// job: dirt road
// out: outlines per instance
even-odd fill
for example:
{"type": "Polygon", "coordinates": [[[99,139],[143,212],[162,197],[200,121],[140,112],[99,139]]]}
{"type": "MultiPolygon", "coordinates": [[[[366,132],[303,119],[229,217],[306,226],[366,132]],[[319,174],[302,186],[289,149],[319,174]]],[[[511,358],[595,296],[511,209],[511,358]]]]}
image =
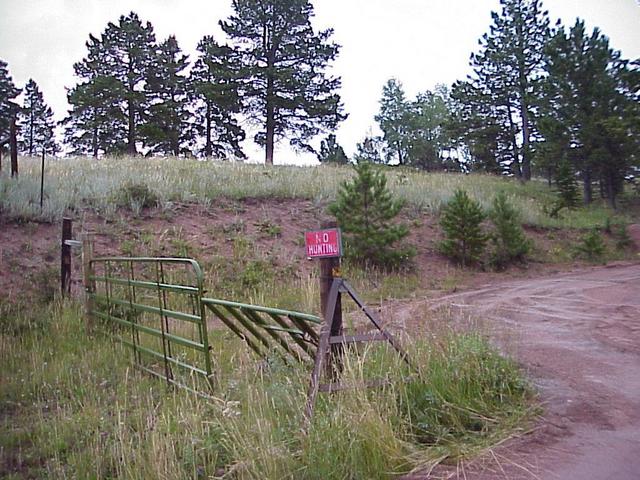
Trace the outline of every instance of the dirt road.
{"type": "Polygon", "coordinates": [[[430,303],[434,306],[450,305],[461,314],[471,314],[488,320],[488,325],[498,342],[515,355],[539,390],[545,413],[534,432],[508,442],[486,458],[466,467],[444,472],[446,478],[485,479],[507,478],[512,479],[527,478],[581,480],[640,480],[640,264],[593,268],[544,278],[505,283],[442,297],[430,303]]]}

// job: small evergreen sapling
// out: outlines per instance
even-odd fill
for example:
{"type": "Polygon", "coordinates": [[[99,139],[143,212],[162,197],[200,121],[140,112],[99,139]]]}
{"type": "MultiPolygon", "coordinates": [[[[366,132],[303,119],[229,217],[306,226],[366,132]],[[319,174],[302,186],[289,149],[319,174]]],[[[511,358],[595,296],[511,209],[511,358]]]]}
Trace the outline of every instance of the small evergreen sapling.
{"type": "Polygon", "coordinates": [[[596,262],[602,260],[606,250],[606,246],[602,237],[598,230],[595,228],[583,236],[580,243],[575,248],[575,253],[577,257],[580,257],[592,262],[596,262]]]}
{"type": "Polygon", "coordinates": [[[579,193],[578,184],[573,171],[570,165],[567,161],[563,161],[559,166],[556,175],[557,198],[549,214],[553,218],[557,217],[561,209],[566,208],[571,210],[577,208],[579,205],[579,193]]]}
{"type": "Polygon", "coordinates": [[[494,229],[491,238],[493,245],[493,250],[491,256],[491,262],[495,268],[501,269],[515,261],[522,261],[531,248],[531,241],[527,239],[522,228],[519,214],[512,205],[508,203],[504,192],[500,192],[494,199],[490,216],[494,229]]]}
{"type": "Polygon", "coordinates": [[[445,206],[439,223],[443,229],[446,238],[440,244],[440,249],[443,254],[465,266],[469,264],[479,262],[483,253],[488,237],[483,231],[481,225],[486,217],[479,203],[471,199],[465,191],[460,189],[455,192],[453,199],[445,206]]]}
{"type": "Polygon", "coordinates": [[[343,183],[339,191],[336,201],[329,206],[329,212],[334,216],[345,235],[345,250],[346,256],[357,262],[385,267],[397,267],[408,261],[415,253],[412,247],[395,245],[409,234],[406,224],[391,224],[403,206],[403,202],[393,199],[386,185],[386,176],[382,171],[369,163],[364,162],[354,166],[357,175],[350,181],[343,183]]]}

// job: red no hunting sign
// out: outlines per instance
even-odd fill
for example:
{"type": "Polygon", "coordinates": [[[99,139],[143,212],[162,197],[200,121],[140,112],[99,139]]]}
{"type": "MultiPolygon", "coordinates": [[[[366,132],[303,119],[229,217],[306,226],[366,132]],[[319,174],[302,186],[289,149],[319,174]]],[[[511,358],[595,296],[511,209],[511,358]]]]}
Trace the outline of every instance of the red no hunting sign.
{"type": "Polygon", "coordinates": [[[309,258],[321,258],[340,257],[342,254],[342,246],[340,229],[336,228],[328,229],[314,231],[309,231],[305,232],[305,241],[307,256],[309,258]]]}

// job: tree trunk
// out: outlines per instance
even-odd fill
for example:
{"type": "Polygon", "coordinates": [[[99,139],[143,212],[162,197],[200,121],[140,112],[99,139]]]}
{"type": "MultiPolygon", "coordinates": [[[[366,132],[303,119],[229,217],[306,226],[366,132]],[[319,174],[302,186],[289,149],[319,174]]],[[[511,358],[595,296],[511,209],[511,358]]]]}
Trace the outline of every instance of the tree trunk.
{"type": "MultiPolygon", "coordinates": [[[[531,164],[529,152],[530,138],[529,113],[523,97],[521,100],[521,110],[520,112],[522,120],[522,132],[523,136],[522,155],[522,175],[525,182],[531,180],[531,164]]],[[[522,91],[521,95],[526,95],[522,91]]]]}
{"type": "Polygon", "coordinates": [[[515,129],[515,125],[512,116],[511,107],[508,102],[505,106],[508,112],[509,125],[511,134],[511,139],[513,151],[513,163],[511,169],[519,180],[522,180],[522,173],[519,161],[517,141],[514,133],[515,129]]]}
{"type": "Polygon", "coordinates": [[[607,202],[610,208],[615,209],[617,208],[616,201],[616,195],[615,176],[614,172],[608,172],[604,175],[606,175],[606,190],[607,202]]]}
{"type": "Polygon", "coordinates": [[[11,177],[18,177],[18,159],[17,136],[16,115],[15,110],[12,109],[12,114],[10,126],[10,145],[11,167],[11,177]]]}
{"type": "Polygon", "coordinates": [[[402,150],[401,145],[399,140],[396,144],[398,155],[399,164],[401,167],[404,163],[404,159],[402,154],[402,150]]]}
{"type": "Polygon", "coordinates": [[[97,159],[98,157],[99,150],[98,137],[98,128],[96,125],[93,130],[92,147],[93,153],[93,157],[97,159]]]}
{"type": "Polygon", "coordinates": [[[207,102],[206,107],[206,116],[205,137],[206,141],[205,150],[205,157],[209,159],[212,155],[211,129],[211,107],[209,102],[207,102]]]}
{"type": "Polygon", "coordinates": [[[34,119],[32,114],[30,119],[29,134],[29,156],[33,156],[34,144],[34,119]]]}
{"type": "Polygon", "coordinates": [[[265,163],[269,165],[273,165],[274,149],[275,125],[275,109],[273,100],[274,88],[274,80],[272,75],[268,72],[266,99],[266,150],[265,163]]]}
{"type": "Polygon", "coordinates": [[[137,153],[135,142],[136,142],[135,121],[135,110],[133,97],[134,93],[134,86],[132,82],[130,82],[129,85],[128,113],[128,134],[127,153],[131,155],[136,155],[137,153]]]}
{"type": "Polygon", "coordinates": [[[583,197],[585,205],[589,205],[592,201],[592,187],[591,183],[592,179],[591,173],[592,173],[590,168],[585,168],[583,171],[583,197]]]}

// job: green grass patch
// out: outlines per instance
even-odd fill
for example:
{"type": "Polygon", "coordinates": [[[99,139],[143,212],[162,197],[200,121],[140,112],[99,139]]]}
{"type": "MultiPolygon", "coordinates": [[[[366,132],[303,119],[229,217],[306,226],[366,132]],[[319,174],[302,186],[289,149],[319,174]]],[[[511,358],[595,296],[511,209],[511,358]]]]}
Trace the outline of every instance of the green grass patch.
{"type": "MultiPolygon", "coordinates": [[[[116,219],[117,207],[125,207],[138,214],[142,208],[157,204],[163,211],[170,212],[176,202],[197,203],[213,207],[218,199],[274,198],[309,199],[321,205],[334,200],[341,184],[354,174],[349,166],[325,165],[318,167],[272,166],[169,158],[106,158],[99,161],[84,157],[49,160],[48,164],[43,210],[39,206],[40,159],[24,157],[20,159],[21,171],[19,179],[0,177],[0,210],[5,218],[20,221],[56,221],[70,211],[89,207],[108,218],[116,219]]],[[[557,219],[550,218],[544,211],[556,198],[544,181],[535,180],[523,185],[512,179],[480,174],[427,173],[422,171],[400,168],[387,168],[388,186],[394,196],[405,201],[413,212],[425,211],[436,213],[449,201],[456,189],[463,189],[487,210],[498,191],[504,191],[508,200],[522,215],[524,224],[549,227],[590,228],[604,223],[611,212],[603,205],[567,212],[557,219]]],[[[278,230],[267,226],[264,233],[275,236],[278,230]]]]}
{"type": "Polygon", "coordinates": [[[210,332],[217,375],[215,400],[206,400],[180,390],[169,390],[164,383],[132,369],[128,351],[101,334],[86,335],[78,304],[56,304],[37,312],[19,312],[33,328],[18,331],[4,328],[0,335],[0,359],[4,368],[0,380],[0,475],[4,478],[195,478],[318,478],[385,479],[447,460],[453,462],[493,445],[523,427],[531,417],[532,393],[515,364],[501,356],[479,333],[446,331],[427,340],[416,340],[408,345],[418,371],[409,370],[395,354],[380,345],[347,352],[342,382],[356,384],[370,377],[387,379],[386,387],[375,389],[349,389],[333,395],[320,394],[308,435],[301,433],[302,417],[310,371],[307,365],[287,365],[276,357],[266,361],[258,360],[230,332],[223,330],[210,332]]]}

